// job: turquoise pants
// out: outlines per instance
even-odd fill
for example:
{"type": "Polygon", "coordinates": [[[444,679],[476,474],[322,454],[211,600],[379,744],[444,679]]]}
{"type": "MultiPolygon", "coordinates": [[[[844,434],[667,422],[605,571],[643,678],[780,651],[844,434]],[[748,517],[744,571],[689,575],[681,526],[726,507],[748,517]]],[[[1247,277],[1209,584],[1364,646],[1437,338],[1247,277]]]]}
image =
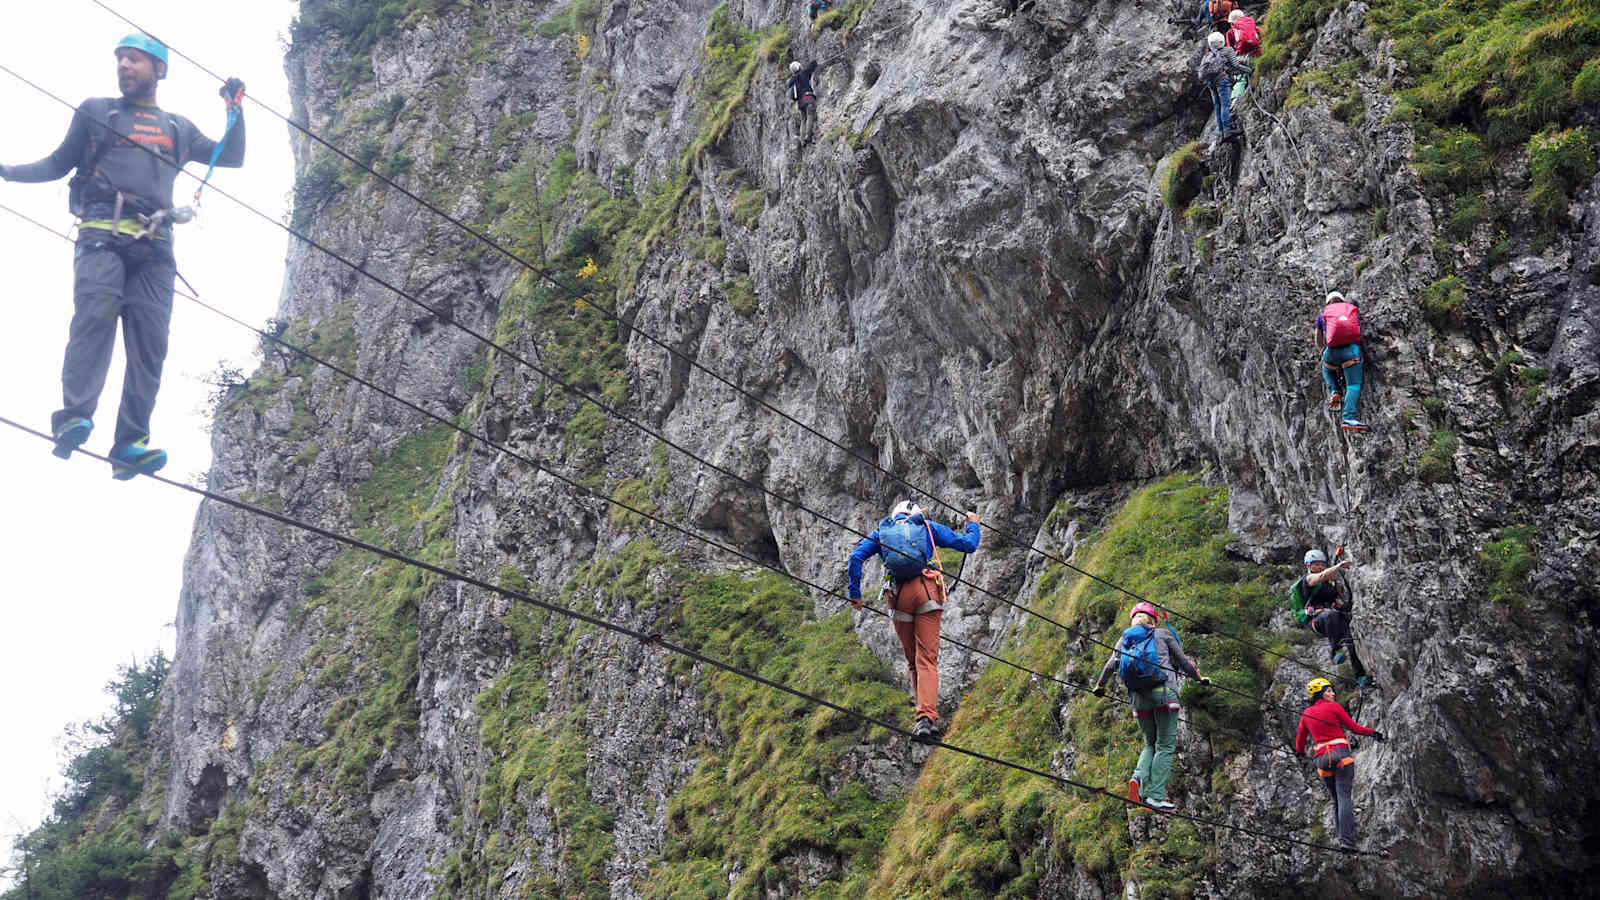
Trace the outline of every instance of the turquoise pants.
{"type": "Polygon", "coordinates": [[[1326,388],[1330,394],[1339,393],[1334,371],[1342,368],[1345,384],[1344,399],[1342,417],[1347,420],[1356,420],[1359,400],[1363,382],[1362,356],[1360,343],[1345,346],[1325,348],[1322,356],[1324,364],[1322,371],[1326,388]]]}
{"type": "Polygon", "coordinates": [[[1144,746],[1139,756],[1133,776],[1139,781],[1141,797],[1147,801],[1167,799],[1167,791],[1174,761],[1178,720],[1178,711],[1164,708],[1150,710],[1150,715],[1137,717],[1136,721],[1144,739],[1144,746]]]}

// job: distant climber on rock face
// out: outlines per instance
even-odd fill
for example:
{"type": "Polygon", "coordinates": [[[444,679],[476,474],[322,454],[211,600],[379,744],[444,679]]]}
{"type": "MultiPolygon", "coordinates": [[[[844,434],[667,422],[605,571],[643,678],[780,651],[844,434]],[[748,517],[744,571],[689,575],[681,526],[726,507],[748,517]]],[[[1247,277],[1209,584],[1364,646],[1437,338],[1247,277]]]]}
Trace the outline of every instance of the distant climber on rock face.
{"type": "Polygon", "coordinates": [[[1298,725],[1295,743],[1295,754],[1304,756],[1308,742],[1320,777],[1332,801],[1338,840],[1341,849],[1352,853],[1357,851],[1354,810],[1351,798],[1355,762],[1345,730],[1361,735],[1370,735],[1379,742],[1387,740],[1383,733],[1357,724],[1336,701],[1334,687],[1327,679],[1318,677],[1308,683],[1307,692],[1311,703],[1303,712],[1298,725]]]}
{"type": "Polygon", "coordinates": [[[814,21],[820,13],[830,8],[829,0],[810,0],[808,7],[809,18],[814,21]]]}
{"type": "MultiPolygon", "coordinates": [[[[1335,666],[1348,660],[1359,685],[1373,683],[1358,654],[1350,632],[1353,604],[1348,588],[1341,577],[1354,564],[1347,558],[1330,567],[1327,556],[1320,550],[1313,548],[1304,555],[1305,574],[1291,588],[1291,605],[1296,611],[1296,619],[1327,639],[1335,666]]],[[[1335,552],[1336,559],[1344,553],[1341,546],[1335,552]]]]}
{"type": "Polygon", "coordinates": [[[816,98],[811,78],[818,65],[815,59],[803,67],[799,61],[790,62],[790,74],[787,85],[789,97],[796,103],[800,115],[799,134],[802,142],[809,142],[815,130],[816,122],[816,98]]]}
{"type": "Polygon", "coordinates": [[[1328,393],[1328,406],[1339,410],[1342,401],[1341,429],[1364,433],[1370,428],[1357,417],[1359,399],[1363,382],[1361,335],[1357,306],[1346,301],[1341,292],[1333,291],[1326,295],[1324,308],[1317,318],[1315,339],[1322,359],[1322,377],[1328,393]],[[1342,400],[1334,374],[1342,369],[1345,385],[1342,400]]]}
{"type": "MultiPolygon", "coordinates": [[[[1257,57],[1261,55],[1260,35],[1256,22],[1242,10],[1235,9],[1228,14],[1228,29],[1225,36],[1229,48],[1233,50],[1237,58],[1242,61],[1249,57],[1257,57]]],[[[1230,109],[1241,101],[1249,83],[1250,75],[1233,75],[1230,109]]]]}
{"type": "Polygon", "coordinates": [[[1228,17],[1237,7],[1235,0],[1201,0],[1197,14],[1193,20],[1193,24],[1198,25],[1210,24],[1216,31],[1223,31],[1227,29],[1228,17]]]}
{"type": "Polygon", "coordinates": [[[1224,36],[1219,32],[1212,32],[1207,39],[1207,49],[1197,72],[1197,77],[1209,90],[1213,104],[1219,135],[1225,137],[1229,135],[1230,121],[1230,77],[1234,75],[1249,76],[1251,68],[1237,59],[1233,50],[1227,47],[1224,36]]]}
{"type": "Polygon", "coordinates": [[[947,547],[963,553],[974,553],[980,541],[979,515],[969,511],[962,534],[925,517],[920,506],[903,500],[879,523],[877,528],[855,546],[848,563],[848,597],[858,610],[861,606],[862,565],[873,555],[881,555],[885,572],[885,586],[882,593],[907,662],[911,691],[916,703],[916,720],[912,735],[919,740],[932,740],[942,731],[938,714],[939,677],[938,662],[940,626],[946,591],[934,548],[947,547]]]}
{"type": "Polygon", "coordinates": [[[1115,668],[1129,691],[1132,711],[1145,743],[1129,781],[1128,799],[1161,811],[1170,811],[1177,806],[1166,797],[1174,759],[1179,711],[1180,671],[1209,684],[1184,653],[1180,639],[1169,623],[1165,628],[1158,627],[1158,618],[1165,617],[1152,603],[1140,602],[1130,612],[1130,625],[1121,635],[1114,651],[1107,660],[1093,689],[1096,696],[1104,696],[1106,682],[1115,668]]]}

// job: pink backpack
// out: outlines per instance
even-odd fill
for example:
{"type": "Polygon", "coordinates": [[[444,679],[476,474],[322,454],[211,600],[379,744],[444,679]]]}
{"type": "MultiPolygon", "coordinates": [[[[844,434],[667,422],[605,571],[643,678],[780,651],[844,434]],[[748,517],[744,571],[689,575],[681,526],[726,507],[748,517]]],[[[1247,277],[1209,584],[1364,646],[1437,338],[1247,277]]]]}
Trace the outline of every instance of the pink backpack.
{"type": "Polygon", "coordinates": [[[1346,302],[1335,302],[1325,306],[1321,314],[1327,347],[1339,347],[1360,343],[1361,337],[1357,306],[1346,302]]]}

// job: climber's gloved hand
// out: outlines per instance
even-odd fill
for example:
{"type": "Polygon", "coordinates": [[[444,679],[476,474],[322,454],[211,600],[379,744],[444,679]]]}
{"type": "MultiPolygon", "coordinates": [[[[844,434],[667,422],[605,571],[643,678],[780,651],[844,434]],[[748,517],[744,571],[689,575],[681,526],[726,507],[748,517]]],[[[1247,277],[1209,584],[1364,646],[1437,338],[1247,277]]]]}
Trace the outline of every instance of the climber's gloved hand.
{"type": "Polygon", "coordinates": [[[1095,696],[1104,698],[1106,695],[1106,688],[1102,685],[1098,685],[1093,688],[1092,692],[1095,696]]]}
{"type": "Polygon", "coordinates": [[[219,90],[219,95],[231,106],[235,105],[245,90],[245,83],[237,77],[230,77],[219,90]]]}
{"type": "Polygon", "coordinates": [[[1214,683],[1211,678],[1207,676],[1202,676],[1198,679],[1200,684],[1206,686],[1210,686],[1214,683]]]}
{"type": "Polygon", "coordinates": [[[1375,730],[1371,736],[1374,740],[1381,743],[1386,741],[1387,739],[1383,732],[1375,730]]]}

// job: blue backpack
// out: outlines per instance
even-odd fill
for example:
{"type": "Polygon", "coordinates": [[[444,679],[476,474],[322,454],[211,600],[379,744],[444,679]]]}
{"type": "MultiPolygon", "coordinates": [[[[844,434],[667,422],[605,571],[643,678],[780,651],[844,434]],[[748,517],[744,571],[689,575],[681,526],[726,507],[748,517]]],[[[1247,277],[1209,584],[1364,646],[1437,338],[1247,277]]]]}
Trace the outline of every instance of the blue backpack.
{"type": "Polygon", "coordinates": [[[881,556],[886,570],[900,584],[920,576],[924,570],[933,565],[927,556],[933,546],[931,528],[920,514],[907,517],[887,517],[880,522],[877,531],[881,556]]]}
{"type": "Polygon", "coordinates": [[[1125,629],[1117,646],[1123,653],[1119,654],[1118,671],[1121,678],[1130,691],[1147,691],[1165,684],[1165,673],[1160,664],[1159,653],[1156,643],[1156,629],[1142,625],[1135,625],[1125,629]]]}

